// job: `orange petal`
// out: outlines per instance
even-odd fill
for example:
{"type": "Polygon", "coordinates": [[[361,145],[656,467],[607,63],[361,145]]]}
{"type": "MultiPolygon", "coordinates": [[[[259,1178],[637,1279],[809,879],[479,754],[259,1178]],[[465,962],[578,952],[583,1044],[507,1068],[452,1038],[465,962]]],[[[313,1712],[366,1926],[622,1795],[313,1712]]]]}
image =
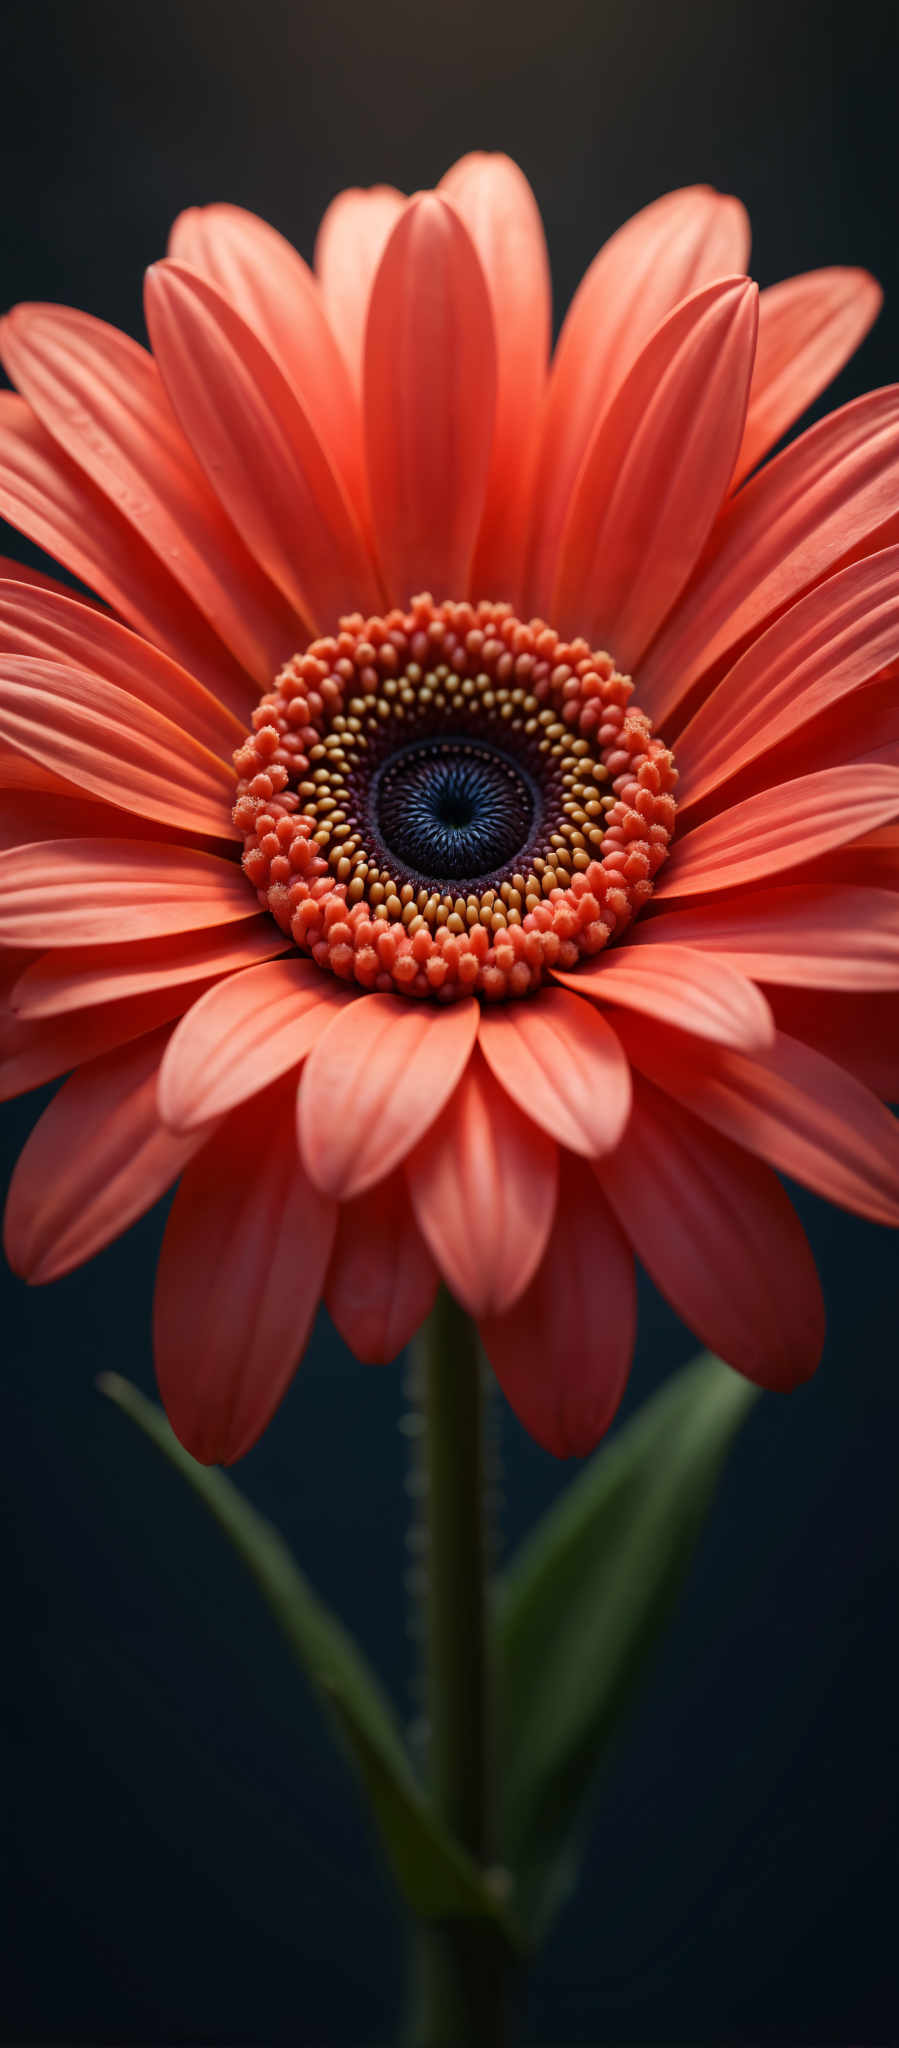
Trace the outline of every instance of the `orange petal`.
{"type": "Polygon", "coordinates": [[[387,994],[362,995],[346,1003],[318,1040],[303,1068],[298,1099],[300,1150],[309,1173],[319,1188],[343,1201],[363,1193],[402,1162],[443,1108],[460,1080],[477,1037],[478,1005],[466,998],[439,1010],[387,994]]]}
{"type": "Polygon", "coordinates": [[[245,549],[208,486],[171,413],[153,358],[127,335],[84,313],[62,307],[21,305],[0,323],[0,350],[5,368],[52,437],[113,503],[157,555],[249,673],[260,683],[267,683],[302,637],[302,628],[245,549]]]}
{"type": "Polygon", "coordinates": [[[464,220],[481,260],[490,295],[497,349],[497,402],[492,458],[483,517],[470,578],[474,592],[491,591],[514,601],[520,589],[529,505],[530,477],[548,368],[551,321],[551,287],[548,259],[540,215],[531,188],[518,166],[508,156],[475,152],[460,159],[441,180],[438,190],[449,199],[464,220]]]}
{"type": "MultiPolygon", "coordinates": [[[[71,587],[41,571],[0,553],[0,577],[25,585],[32,591],[49,592],[68,600],[77,599],[82,606],[88,606],[108,617],[106,609],[99,600],[73,590],[71,587]]],[[[7,398],[12,394],[4,393],[2,397],[7,398]]]]}
{"type": "MultiPolygon", "coordinates": [[[[83,794],[73,785],[46,772],[47,783],[58,783],[59,790],[36,785],[0,790],[0,848],[8,849],[49,840],[111,835],[179,845],[193,837],[174,827],[166,828],[155,821],[83,794]]],[[[39,776],[45,773],[34,763],[39,776]]]]}
{"type": "Polygon", "coordinates": [[[290,944],[270,917],[261,914],[238,925],[104,947],[56,948],[30,960],[13,991],[12,1006],[24,1018],[47,1017],[164,988],[185,988],[185,1000],[190,1000],[189,983],[209,980],[250,967],[287,950],[290,944]]]}
{"type": "Polygon", "coordinates": [[[167,1190],[208,1134],[175,1137],[162,1126],[156,1108],[156,1079],[169,1031],[164,1028],[88,1063],[64,1083],[33,1129],[13,1172],[5,1214],[4,1243],[10,1266],[34,1285],[48,1282],[84,1263],[121,1234],[167,1190]]]}
{"type": "Polygon", "coordinates": [[[0,738],[101,799],[176,828],[222,838],[239,838],[231,816],[235,790],[234,769],[145,702],[94,674],[59,661],[0,654],[0,738]]]}
{"type": "Polygon", "coordinates": [[[0,854],[0,944],[42,946],[109,944],[226,924],[258,913],[256,895],[238,866],[213,855],[173,846],[130,840],[57,840],[0,854]]]}
{"type": "Polygon", "coordinates": [[[307,961],[291,957],[253,966],[215,985],[188,1010],[173,1035],[161,1067],[159,1091],[159,1111],[169,1128],[187,1132],[225,1113],[297,1066],[339,1008],[352,998],[337,981],[307,961]]]}
{"type": "Polygon", "coordinates": [[[318,1302],[334,1236],[337,1211],[308,1182],[296,1155],[292,1083],[281,1083],[231,1114],[186,1169],[169,1216],[158,1269],[154,1314],[157,1379],[167,1414],[178,1439],[201,1463],[232,1463],[255,1443],[284,1395],[304,1349],[318,1302]]]}
{"type": "Polygon", "coordinates": [[[855,764],[822,771],[760,792],[720,813],[678,839],[655,889],[655,901],[736,887],[790,869],[889,821],[899,813],[899,768],[855,764]]]}
{"type": "MultiPolygon", "coordinates": [[[[895,894],[885,889],[806,883],[731,894],[723,901],[645,919],[636,929],[624,958],[631,961],[689,948],[717,966],[727,966],[757,980],[832,989],[883,990],[899,987],[899,904],[895,894]]],[[[695,1032],[700,1028],[685,1015],[666,1019],[695,1032]]]]}
{"type": "Polygon", "coordinates": [[[694,815],[716,812],[725,801],[736,801],[763,788],[836,767],[866,764],[899,768],[899,661],[890,664],[874,679],[836,700],[770,752],[750,763],[722,792],[714,791],[694,815]]]}
{"type": "Polygon", "coordinates": [[[325,1284],[325,1302],[337,1329],[354,1354],[366,1364],[391,1361],[408,1344],[431,1309],[439,1282],[438,1270],[416,1224],[403,1173],[397,1172],[339,1208],[336,1240],[325,1284]]]}
{"type": "Polygon", "coordinates": [[[557,979],[584,996],[645,1012],[715,1042],[752,1048],[772,1043],[774,1028],[767,1002],[743,971],[683,943],[660,944],[647,947],[622,946],[603,953],[593,964],[570,973],[557,972],[557,979]]]}
{"type": "Polygon", "coordinates": [[[167,255],[195,270],[218,289],[279,365],[307,413],[313,429],[340,474],[353,502],[361,509],[366,499],[358,402],[326,312],[322,292],[311,270],[293,246],[267,222],[240,207],[222,203],[187,209],[176,219],[170,234],[167,255]]]}
{"type": "Polygon", "coordinates": [[[319,278],[326,312],[356,386],[361,387],[365,329],[373,280],[386,242],[406,203],[404,195],[390,187],[380,186],[367,189],[348,189],[338,194],[326,210],[319,228],[315,250],[315,268],[319,278]]]}
{"type": "Polygon", "coordinates": [[[586,1456],[603,1436],[617,1409],[628,1375],[635,1333],[636,1303],[633,1263],[629,1248],[589,1168],[570,1157],[563,1157],[558,1212],[546,1255],[532,1283],[507,1314],[481,1321],[480,1333],[487,1355],[511,1406],[532,1437],[556,1457],[586,1456]]]}
{"type": "Polygon", "coordinates": [[[244,542],[295,610],[319,629],[334,627],[344,611],[379,609],[381,594],[355,514],[304,407],[276,361],[218,290],[186,267],[169,259],[151,266],[145,281],[145,312],[153,346],[167,393],[186,436],[244,542]]]}
{"type": "Polygon", "coordinates": [[[108,812],[108,807],[83,797],[77,787],[64,778],[54,774],[15,749],[0,745],[0,790],[3,794],[12,793],[23,800],[30,799],[36,806],[46,794],[56,799],[73,800],[98,812],[108,812]]]}
{"type": "Polygon", "coordinates": [[[191,997],[179,988],[167,988],[118,1002],[106,1002],[66,1015],[33,1020],[19,1017],[8,1005],[0,1014],[0,1101],[9,1100],[148,1033],[180,1014],[191,997]]]}
{"type": "Polygon", "coordinates": [[[863,541],[872,553],[877,533],[899,509],[899,386],[864,396],[812,427],[737,493],[719,520],[698,574],[641,663],[638,698],[657,724],[670,721],[703,674],[848,557],[863,541]]]}
{"type": "Polygon", "coordinates": [[[496,1078],[527,1115],[571,1151],[588,1156],[600,1156],[617,1145],[630,1109],[630,1079],[628,1065],[615,1031],[590,1003],[560,988],[545,988],[519,1005],[482,1010],[478,1042],[496,1078]]]}
{"type": "Polygon", "coordinates": [[[712,284],[677,307],[646,345],[585,452],[560,542],[557,575],[549,613],[562,631],[612,649],[621,668],[630,672],[693,572],[726,492],[742,432],[754,353],[758,294],[754,283],[739,277],[712,284]]]}
{"type": "Polygon", "coordinates": [[[823,391],[860,344],[881,309],[883,294],[875,279],[863,270],[833,267],[793,277],[765,290],[760,296],[758,347],[745,430],[733,481],[735,488],[823,391]]]}
{"type": "Polygon", "coordinates": [[[6,580],[0,582],[0,660],[8,654],[53,659],[86,671],[132,695],[191,735],[197,742],[228,761],[245,736],[245,726],[185,670],[94,606],[61,591],[37,589],[6,580]]]}
{"type": "Polygon", "coordinates": [[[379,555],[392,601],[402,602],[423,591],[467,596],[473,554],[484,506],[495,416],[497,377],[494,325],[484,272],[470,236],[455,210],[433,194],[410,199],[388,240],[372,288],[365,342],[364,417],[371,497],[376,510],[379,555]]]}
{"type": "Polygon", "coordinates": [[[899,1224],[899,1125],[877,1099],[847,1071],[811,1047],[780,1033],[772,1050],[751,1055],[732,1050],[696,1047],[635,1018],[623,1034],[630,1058],[644,1073],[715,1129],[836,1204],[883,1223],[899,1224]]]}
{"type": "Polygon", "coordinates": [[[786,1390],[808,1378],[818,1364],[825,1334],[824,1306],[812,1255],[799,1219],[772,1171],[708,1129],[643,1079],[635,1084],[634,1110],[624,1142],[602,1168],[602,1184],[615,1213],[659,1289],[699,1339],[738,1370],[764,1387],[786,1390]]]}
{"type": "MultiPolygon", "coordinates": [[[[896,621],[899,604],[899,548],[893,547],[851,565],[812,590],[756,640],[705,700],[677,740],[679,814],[794,735],[831,706],[868,684],[896,655],[899,644],[896,621]]],[[[778,780],[778,759],[771,759],[770,779],[778,780]]],[[[856,699],[849,714],[857,717],[861,706],[856,699]]]]}
{"type": "Polygon", "coordinates": [[[257,696],[249,677],[184,590],[126,518],[53,441],[18,394],[0,391],[0,515],[97,591],[140,633],[182,665],[244,720],[257,696]]]}
{"type": "Polygon", "coordinates": [[[542,432],[539,466],[533,497],[536,519],[528,578],[528,608],[542,610],[548,605],[561,532],[585,451],[632,366],[656,329],[680,302],[713,280],[745,271],[749,252],[749,223],[741,202],[703,186],[671,192],[634,216],[605,244],[584,276],[565,319],[555,353],[542,432]]]}
{"type": "Polygon", "coordinates": [[[516,1107],[494,1080],[483,1058],[475,1052],[448,1108],[405,1164],[418,1224],[451,1291],[472,1316],[502,1315],[528,1286],[545,1250],[555,1208],[558,1172],[556,1146],[516,1107]]]}

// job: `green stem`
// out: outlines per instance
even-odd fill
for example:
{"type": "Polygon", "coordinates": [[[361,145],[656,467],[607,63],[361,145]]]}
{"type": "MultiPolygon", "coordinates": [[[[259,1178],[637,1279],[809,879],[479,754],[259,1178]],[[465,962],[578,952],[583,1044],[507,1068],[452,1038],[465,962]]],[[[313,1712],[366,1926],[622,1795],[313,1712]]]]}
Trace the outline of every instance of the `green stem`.
{"type": "MultiPolygon", "coordinates": [[[[489,1541],[485,1500],[484,1390],[477,1334],[469,1318],[443,1290],[420,1339],[428,1548],[426,1608],[426,1655],[430,1777],[434,1801],[444,1821],[484,1869],[497,1862],[497,1779],[494,1743],[494,1680],[489,1583],[489,1541]]],[[[508,1954],[501,1937],[488,1922],[458,1919],[420,1924],[416,1930],[414,2048],[497,2048],[502,2043],[508,1954]]]]}

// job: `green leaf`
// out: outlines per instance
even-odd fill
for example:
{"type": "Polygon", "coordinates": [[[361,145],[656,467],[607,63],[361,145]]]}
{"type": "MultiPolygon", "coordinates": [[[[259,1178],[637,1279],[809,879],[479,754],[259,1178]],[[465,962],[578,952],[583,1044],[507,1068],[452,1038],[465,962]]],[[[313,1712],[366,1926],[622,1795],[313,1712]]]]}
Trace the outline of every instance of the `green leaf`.
{"type": "Polygon", "coordinates": [[[719,1360],[705,1353],[669,1381],[620,1432],[598,1451],[514,1558],[501,1583],[499,1604],[503,1690],[504,1857],[515,1877],[517,1901],[533,1937],[540,1933],[574,1882],[589,1792],[631,1699],[647,1658],[677,1601],[724,1457],[758,1391],[719,1360]]]}
{"type": "Polygon", "coordinates": [[[313,1591],[278,1531],[249,1504],[224,1472],[199,1465],[178,1442],[161,1409],[118,1374],[104,1374],[97,1384],[144,1432],[188,1483],[229,1539],[259,1587],[292,1652],[316,1692],[362,1782],[396,1881],[415,1912],[430,1918],[458,1915],[490,1918],[515,1940],[501,1897],[433,1811],[412,1766],[390,1703],[354,1640],[313,1591]]]}

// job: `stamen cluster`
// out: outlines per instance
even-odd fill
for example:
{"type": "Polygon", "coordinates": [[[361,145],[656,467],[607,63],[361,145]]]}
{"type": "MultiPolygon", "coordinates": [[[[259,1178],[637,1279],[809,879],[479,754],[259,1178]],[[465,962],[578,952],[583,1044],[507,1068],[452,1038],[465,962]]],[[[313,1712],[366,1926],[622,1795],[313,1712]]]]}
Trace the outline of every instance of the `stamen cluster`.
{"type": "Polygon", "coordinates": [[[253,733],[235,755],[239,789],[233,819],[244,836],[243,865],[262,902],[297,946],[323,967],[365,988],[447,1000],[471,990],[493,1000],[530,993],[553,966],[571,967],[618,936],[648,899],[674,830],[676,770],[672,756],[633,701],[633,683],[583,640],[565,642],[543,621],[520,622],[506,603],[436,603],[425,594],[380,618],[345,617],[336,635],[318,639],[288,663],[253,714],[253,733]],[[418,743],[485,745],[537,792],[528,839],[497,872],[460,881],[413,872],[386,843],[377,804],[378,785],[391,782],[399,755],[418,743]]]}

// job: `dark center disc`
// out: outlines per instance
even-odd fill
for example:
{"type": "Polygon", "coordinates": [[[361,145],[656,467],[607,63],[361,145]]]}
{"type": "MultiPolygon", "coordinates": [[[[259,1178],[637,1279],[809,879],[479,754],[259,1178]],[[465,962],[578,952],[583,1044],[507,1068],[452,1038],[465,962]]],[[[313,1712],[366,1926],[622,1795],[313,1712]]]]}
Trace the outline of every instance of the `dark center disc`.
{"type": "Polygon", "coordinates": [[[534,831],[538,801],[536,789],[521,765],[480,741],[451,737],[414,743],[382,764],[374,779],[372,794],[375,823],[386,850],[421,882],[435,888],[482,885],[517,861],[534,831]]]}

